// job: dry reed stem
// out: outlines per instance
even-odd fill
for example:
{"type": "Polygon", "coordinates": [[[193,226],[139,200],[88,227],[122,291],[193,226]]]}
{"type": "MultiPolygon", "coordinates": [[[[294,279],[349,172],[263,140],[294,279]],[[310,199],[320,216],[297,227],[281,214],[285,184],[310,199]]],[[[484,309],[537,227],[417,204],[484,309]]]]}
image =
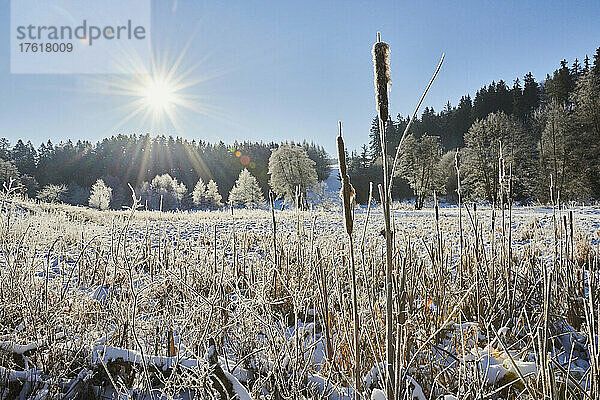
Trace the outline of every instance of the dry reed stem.
{"type": "Polygon", "coordinates": [[[360,388],[360,354],[359,337],[360,335],[358,309],[357,289],[353,234],[353,204],[354,190],[350,182],[347,171],[344,142],[342,135],[342,122],[338,121],[339,133],[337,139],[337,145],[340,174],[342,181],[341,193],[343,201],[343,205],[346,231],[348,237],[350,261],[352,296],[352,301],[353,319],[355,363],[354,370],[355,392],[355,398],[357,398],[360,388]]]}

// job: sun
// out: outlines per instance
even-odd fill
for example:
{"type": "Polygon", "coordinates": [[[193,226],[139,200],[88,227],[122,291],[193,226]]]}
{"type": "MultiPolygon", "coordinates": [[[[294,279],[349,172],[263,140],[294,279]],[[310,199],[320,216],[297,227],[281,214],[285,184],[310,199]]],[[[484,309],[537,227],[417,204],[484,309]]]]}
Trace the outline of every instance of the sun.
{"type": "Polygon", "coordinates": [[[173,52],[154,49],[151,54],[150,65],[145,64],[137,54],[126,54],[120,59],[118,69],[121,73],[107,77],[87,78],[85,91],[100,94],[121,97],[114,105],[114,114],[124,116],[112,129],[116,130],[132,122],[141,130],[172,128],[177,132],[183,132],[183,121],[193,113],[218,118],[225,118],[209,101],[210,97],[202,89],[200,85],[222,74],[222,72],[201,72],[197,69],[203,60],[191,65],[186,55],[189,42],[180,53],[170,56],[173,52]]]}
{"type": "Polygon", "coordinates": [[[141,94],[140,94],[147,107],[151,109],[153,113],[163,113],[168,112],[169,109],[174,107],[179,101],[176,88],[174,84],[168,80],[162,77],[157,77],[149,76],[144,86],[140,88],[141,94]]]}

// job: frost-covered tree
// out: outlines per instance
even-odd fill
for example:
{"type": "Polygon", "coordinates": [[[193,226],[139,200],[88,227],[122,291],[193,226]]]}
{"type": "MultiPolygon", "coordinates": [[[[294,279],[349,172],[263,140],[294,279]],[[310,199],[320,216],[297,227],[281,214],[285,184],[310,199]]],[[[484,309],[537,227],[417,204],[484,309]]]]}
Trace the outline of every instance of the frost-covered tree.
{"type": "Polygon", "coordinates": [[[415,199],[415,209],[421,209],[426,198],[432,195],[435,190],[439,191],[444,189],[443,176],[440,170],[440,164],[442,148],[439,137],[435,136],[424,135],[418,138],[413,134],[407,136],[402,145],[402,150],[399,167],[399,175],[407,180],[413,192],[415,199]]]}
{"type": "Polygon", "coordinates": [[[91,193],[89,199],[89,206],[95,208],[102,210],[108,209],[112,198],[112,189],[105,184],[103,180],[98,179],[91,189],[91,193]]]}
{"type": "Polygon", "coordinates": [[[464,187],[467,197],[485,200],[492,203],[498,200],[500,185],[499,164],[500,146],[502,149],[505,177],[508,178],[509,172],[512,167],[512,197],[518,200],[532,198],[535,179],[535,165],[537,157],[537,152],[533,141],[519,120],[502,112],[489,114],[485,119],[476,121],[465,135],[465,147],[463,151],[463,161],[461,165],[461,183],[464,187]]]}
{"type": "Polygon", "coordinates": [[[184,184],[179,182],[168,174],[154,176],[152,183],[144,182],[138,191],[142,197],[142,201],[147,203],[148,208],[156,210],[162,209],[164,211],[177,209],[181,207],[181,202],[187,191],[187,189],[184,184]]]}
{"type": "Polygon", "coordinates": [[[66,195],[68,190],[67,186],[63,184],[57,185],[53,184],[49,184],[44,187],[36,196],[38,200],[45,202],[53,203],[62,202],[66,195]]]}
{"type": "Polygon", "coordinates": [[[550,175],[551,177],[555,196],[558,192],[563,200],[584,199],[589,198],[589,191],[586,185],[586,179],[589,163],[585,158],[584,154],[586,147],[582,146],[580,132],[578,132],[575,118],[569,107],[554,100],[550,105],[545,108],[545,126],[541,134],[541,138],[538,144],[538,148],[540,155],[540,162],[538,184],[538,197],[542,200],[549,201],[549,191],[550,175]]]}
{"type": "Polygon", "coordinates": [[[268,172],[270,176],[269,184],[279,198],[283,197],[288,202],[294,202],[297,190],[298,189],[305,200],[306,198],[307,190],[314,188],[317,182],[317,174],[315,168],[315,162],[310,159],[303,147],[283,144],[270,155],[268,172]]]}
{"type": "Polygon", "coordinates": [[[120,209],[124,205],[131,205],[131,193],[127,187],[127,185],[124,185],[118,177],[110,175],[104,175],[99,178],[103,181],[106,186],[112,189],[112,196],[110,204],[110,209],[120,209]]]}
{"type": "Polygon", "coordinates": [[[211,179],[207,185],[205,197],[208,205],[212,208],[217,208],[223,205],[221,201],[222,197],[219,192],[218,187],[215,181],[211,179]]]}
{"type": "Polygon", "coordinates": [[[206,186],[201,178],[200,177],[196,184],[192,193],[192,197],[193,203],[195,206],[200,207],[204,205],[205,203],[206,190],[206,186]]]}
{"type": "Polygon", "coordinates": [[[0,159],[0,190],[2,190],[4,184],[8,185],[12,181],[16,184],[20,183],[20,175],[18,170],[16,166],[11,162],[0,159]]]}
{"type": "Polygon", "coordinates": [[[578,147],[579,153],[577,156],[587,180],[587,186],[591,191],[595,199],[600,198],[600,48],[598,48],[594,57],[593,65],[588,72],[581,76],[577,83],[573,98],[575,105],[575,117],[579,127],[578,132],[578,147]]]}
{"type": "Polygon", "coordinates": [[[446,194],[447,199],[452,199],[457,200],[457,194],[458,184],[456,171],[455,164],[456,150],[451,150],[443,154],[439,162],[438,167],[440,173],[441,181],[442,186],[443,184],[443,189],[440,193],[446,194]]]}
{"type": "Polygon", "coordinates": [[[249,208],[254,208],[265,202],[262,192],[255,177],[246,169],[242,169],[236,182],[229,194],[229,203],[233,205],[240,205],[249,208]]]}

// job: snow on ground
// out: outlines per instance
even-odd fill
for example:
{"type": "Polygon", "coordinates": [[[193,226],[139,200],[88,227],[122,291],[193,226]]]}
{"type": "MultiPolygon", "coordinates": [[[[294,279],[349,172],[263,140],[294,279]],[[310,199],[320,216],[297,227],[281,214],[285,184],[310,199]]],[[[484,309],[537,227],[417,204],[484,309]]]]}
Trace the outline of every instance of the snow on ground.
{"type": "MultiPolygon", "coordinates": [[[[89,309],[108,310],[129,294],[126,270],[122,264],[122,287],[96,280],[93,286],[84,286],[86,271],[80,271],[80,261],[101,257],[95,268],[106,271],[107,264],[116,269],[114,259],[119,250],[118,243],[128,241],[146,252],[146,261],[152,257],[178,265],[173,274],[160,276],[168,283],[158,283],[150,271],[139,267],[140,273],[131,280],[132,289],[143,293],[164,290],[166,299],[181,295],[182,289],[174,289],[194,266],[212,267],[212,245],[216,246],[220,257],[218,265],[264,265],[271,252],[264,239],[272,230],[271,214],[267,210],[224,212],[171,213],[139,212],[131,222],[123,238],[112,226],[123,226],[127,213],[101,213],[65,206],[44,219],[31,218],[40,211],[19,213],[13,224],[25,226],[39,241],[30,254],[34,274],[27,278],[43,294],[45,280],[59,300],[65,292],[70,301],[60,305],[64,311],[75,307],[78,300],[89,309]],[[243,255],[235,253],[240,249],[232,245],[234,239],[243,237],[249,243],[243,255]],[[103,255],[93,246],[84,246],[92,238],[108,245],[103,255]],[[64,249],[49,249],[57,236],[64,240],[64,249]],[[64,221],[69,221],[70,232],[65,233],[64,221]],[[192,261],[185,258],[191,255],[195,257],[192,261]]],[[[517,375],[535,378],[539,371],[533,354],[523,354],[517,350],[503,351],[498,342],[486,337],[475,322],[451,322],[442,349],[456,358],[455,363],[474,363],[486,384],[492,386],[517,375]],[[468,351],[463,353],[456,345],[457,337],[468,351]]],[[[262,339],[255,342],[267,347],[277,340],[280,348],[300,348],[297,362],[306,363],[310,371],[306,373],[307,387],[332,399],[350,399],[354,393],[350,384],[340,385],[325,376],[326,355],[323,330],[316,319],[319,313],[313,305],[307,309],[313,321],[296,320],[287,325],[280,323],[261,332],[262,339]]],[[[591,246],[600,246],[600,207],[581,207],[570,210],[554,210],[548,207],[514,207],[510,216],[514,232],[512,244],[518,249],[552,247],[554,220],[562,221],[572,213],[577,233],[589,239],[591,246]]],[[[119,360],[137,364],[144,363],[165,371],[181,367],[196,370],[203,361],[186,349],[182,332],[175,328],[174,342],[180,353],[170,358],[150,353],[142,355],[132,344],[127,348],[112,345],[119,334],[113,322],[97,332],[86,332],[97,337],[89,349],[89,364],[106,364],[119,360]]],[[[309,244],[312,236],[317,245],[327,241],[336,251],[341,244],[331,239],[343,237],[343,216],[337,211],[311,211],[301,216],[293,210],[277,211],[278,235],[299,238],[309,244]]],[[[394,204],[394,222],[397,235],[421,243],[431,243],[436,233],[434,209],[412,210],[408,204],[394,204]]],[[[499,232],[503,215],[486,207],[464,209],[446,205],[439,209],[441,232],[448,242],[457,243],[457,223],[460,213],[467,227],[476,218],[481,225],[499,232]]],[[[566,325],[561,328],[565,333],[556,339],[565,351],[556,355],[556,360],[580,379],[585,377],[591,367],[585,358],[585,337],[566,325]]],[[[236,352],[239,346],[233,339],[224,339],[219,362],[241,400],[251,398],[247,387],[249,372],[236,352]]],[[[0,338],[0,350],[20,356],[38,349],[41,343],[22,339],[23,323],[0,338]]],[[[0,376],[12,381],[42,382],[42,374],[37,368],[11,369],[0,365],[0,376]]],[[[379,243],[383,220],[380,207],[374,206],[371,211],[366,243],[379,243]]],[[[374,365],[364,377],[365,387],[372,388],[371,400],[380,400],[386,397],[375,386],[381,383],[380,371],[383,365],[374,365]]],[[[286,369],[292,364],[289,355],[276,360],[280,366],[259,349],[253,358],[254,366],[286,369]]],[[[245,313],[241,288],[237,293],[218,298],[219,306],[227,303],[232,308],[227,311],[235,314],[237,306],[245,313]]],[[[331,202],[338,202],[339,181],[335,169],[326,183],[331,202]]],[[[7,246],[0,248],[0,267],[5,269],[19,253],[7,246]]],[[[160,308],[159,302],[145,305],[142,322],[150,322],[160,308]]],[[[366,219],[366,207],[357,207],[355,225],[359,236],[366,219]]],[[[427,398],[417,380],[407,376],[413,386],[412,397],[420,400],[427,398]]],[[[512,333],[507,326],[501,326],[496,336],[504,338],[512,333]]],[[[206,300],[201,287],[195,295],[199,304],[206,300]]],[[[437,312],[438,305],[431,303],[431,312],[437,312]]],[[[166,323],[162,315],[156,324],[166,323]]],[[[314,285],[314,277],[308,277],[309,284],[314,285]]],[[[455,249],[453,256],[455,261],[458,253],[455,249]]],[[[182,327],[187,321],[177,321],[182,327]]],[[[448,361],[446,368],[455,365],[448,361]]],[[[552,255],[544,254],[546,261],[552,255]]],[[[197,280],[208,279],[202,275],[197,280]]]]}

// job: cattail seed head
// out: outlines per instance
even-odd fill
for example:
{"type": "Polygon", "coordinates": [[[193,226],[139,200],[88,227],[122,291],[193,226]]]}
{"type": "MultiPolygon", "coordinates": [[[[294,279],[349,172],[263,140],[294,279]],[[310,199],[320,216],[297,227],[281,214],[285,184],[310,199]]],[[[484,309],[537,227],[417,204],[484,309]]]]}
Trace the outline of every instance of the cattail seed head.
{"type": "Polygon", "coordinates": [[[374,44],[372,52],[374,65],[374,79],[376,100],[376,104],[379,118],[383,121],[387,121],[389,117],[388,91],[389,91],[391,84],[391,79],[389,61],[390,48],[388,44],[379,41],[374,44]]]}
{"type": "Polygon", "coordinates": [[[351,184],[347,172],[347,168],[345,150],[344,142],[342,136],[342,125],[340,120],[338,124],[339,133],[337,137],[337,143],[340,177],[342,181],[342,184],[340,192],[343,202],[344,213],[346,230],[347,234],[352,235],[353,227],[353,221],[352,208],[355,191],[351,184]]]}

